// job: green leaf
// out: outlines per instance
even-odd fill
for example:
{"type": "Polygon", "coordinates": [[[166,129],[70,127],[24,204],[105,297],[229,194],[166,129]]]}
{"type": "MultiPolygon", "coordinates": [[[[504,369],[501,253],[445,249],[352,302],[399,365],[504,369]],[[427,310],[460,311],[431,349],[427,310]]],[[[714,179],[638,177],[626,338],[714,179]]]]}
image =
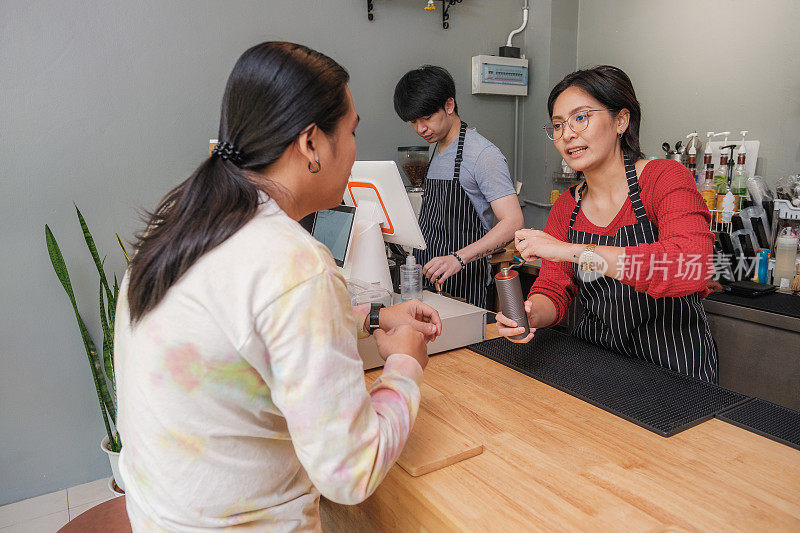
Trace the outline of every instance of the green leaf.
{"type": "Polygon", "coordinates": [[[48,225],[45,225],[46,241],[49,255],[56,274],[70,300],[89,362],[106,429],[110,440],[114,439],[106,412],[110,415],[116,425],[116,409],[112,398],[109,393],[102,371],[94,342],[79,312],[66,265],[57,242],[48,225]]]}
{"type": "Polygon", "coordinates": [[[113,302],[109,303],[108,313],[109,315],[109,322],[111,333],[113,339],[113,334],[115,323],[115,316],[118,299],[119,291],[119,286],[116,274],[114,274],[113,297],[113,302]]]}
{"type": "Polygon", "coordinates": [[[58,244],[48,225],[45,225],[46,241],[49,255],[56,274],[59,280],[64,288],[74,307],[76,306],[75,299],[68,271],[58,244]]]}
{"type": "Polygon", "coordinates": [[[125,246],[123,242],[118,233],[115,233],[119,245],[123,253],[126,260],[127,264],[130,264],[130,258],[125,246]]]}
{"type": "Polygon", "coordinates": [[[104,335],[108,331],[109,327],[107,318],[106,313],[106,309],[104,301],[103,288],[101,283],[99,289],[99,304],[101,324],[104,335]]]}
{"type": "Polygon", "coordinates": [[[113,331],[106,319],[106,309],[104,304],[103,289],[101,284],[99,290],[99,301],[101,322],[103,333],[103,358],[106,377],[111,386],[113,392],[115,392],[115,383],[113,361],[113,331]]]}
{"type": "MultiPolygon", "coordinates": [[[[106,424],[108,439],[109,437],[109,449],[114,452],[119,452],[121,448],[121,442],[119,438],[118,432],[116,430],[116,424],[114,431],[106,424]]],[[[107,415],[104,409],[103,414],[107,421],[107,415]]]]}
{"type": "Polygon", "coordinates": [[[83,216],[77,206],[74,203],[85,241],[89,250],[98,272],[103,287],[106,292],[108,299],[111,300],[112,298],[111,292],[107,280],[102,263],[98,254],[94,240],[85,221],[83,216]]]}

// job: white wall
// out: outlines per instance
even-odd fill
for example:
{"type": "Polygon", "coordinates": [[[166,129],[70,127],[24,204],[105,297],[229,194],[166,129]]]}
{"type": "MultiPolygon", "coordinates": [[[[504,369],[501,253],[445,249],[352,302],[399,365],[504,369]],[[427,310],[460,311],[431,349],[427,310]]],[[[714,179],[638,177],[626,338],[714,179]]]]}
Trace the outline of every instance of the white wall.
{"type": "Polygon", "coordinates": [[[664,156],[661,145],[666,139],[673,144],[691,131],[733,131],[732,139],[737,139],[739,130],[749,130],[748,139],[761,141],[756,171],[772,182],[779,177],[800,172],[800,34],[797,30],[800,19],[800,3],[796,0],[676,0],[669,2],[650,0],[581,0],[580,5],[578,39],[578,65],[613,64],[625,70],[631,78],[643,109],[641,136],[643,149],[648,156],[664,156]]]}

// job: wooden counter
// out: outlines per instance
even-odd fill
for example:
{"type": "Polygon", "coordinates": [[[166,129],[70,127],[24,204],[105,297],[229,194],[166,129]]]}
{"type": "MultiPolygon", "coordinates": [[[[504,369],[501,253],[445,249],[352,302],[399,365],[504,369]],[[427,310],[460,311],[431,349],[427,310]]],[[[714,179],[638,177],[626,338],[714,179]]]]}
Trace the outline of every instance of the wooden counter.
{"type": "MultiPolygon", "coordinates": [[[[349,507],[323,502],[321,508],[325,531],[564,531],[626,530],[631,531],[692,530],[717,531],[800,531],[800,452],[714,418],[667,439],[463,348],[432,357],[424,373],[423,406],[485,445],[483,454],[415,479],[395,465],[374,495],[360,505],[349,507]]],[[[378,377],[380,370],[365,374],[368,385],[378,377]]]]}

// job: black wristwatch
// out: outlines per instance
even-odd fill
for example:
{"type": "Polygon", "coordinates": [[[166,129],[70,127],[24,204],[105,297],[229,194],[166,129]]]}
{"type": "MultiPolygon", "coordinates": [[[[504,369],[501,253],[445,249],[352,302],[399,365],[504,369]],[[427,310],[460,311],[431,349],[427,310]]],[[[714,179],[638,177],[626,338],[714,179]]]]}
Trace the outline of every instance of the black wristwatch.
{"type": "Polygon", "coordinates": [[[378,303],[372,303],[371,306],[369,316],[369,333],[371,334],[380,327],[379,319],[379,315],[380,309],[386,307],[382,304],[378,303]]]}

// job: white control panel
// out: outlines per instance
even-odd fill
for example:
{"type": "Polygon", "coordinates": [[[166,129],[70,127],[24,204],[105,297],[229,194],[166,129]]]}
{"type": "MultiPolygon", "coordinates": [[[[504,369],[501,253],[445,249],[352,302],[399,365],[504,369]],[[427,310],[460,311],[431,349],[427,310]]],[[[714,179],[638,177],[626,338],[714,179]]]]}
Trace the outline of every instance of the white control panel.
{"type": "Polygon", "coordinates": [[[491,94],[517,96],[527,96],[528,92],[529,64],[528,60],[524,59],[485,55],[472,56],[472,94],[491,94]]]}

